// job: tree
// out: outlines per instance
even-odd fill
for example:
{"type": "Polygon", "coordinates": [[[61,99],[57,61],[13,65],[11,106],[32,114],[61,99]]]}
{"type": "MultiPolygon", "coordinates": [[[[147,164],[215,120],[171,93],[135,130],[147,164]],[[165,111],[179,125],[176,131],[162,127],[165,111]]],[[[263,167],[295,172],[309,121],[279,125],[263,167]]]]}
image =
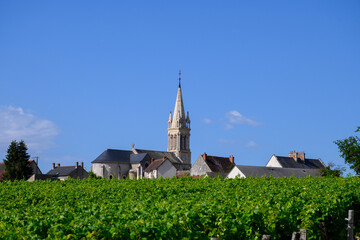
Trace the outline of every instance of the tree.
{"type": "MultiPolygon", "coordinates": [[[[350,165],[350,168],[354,170],[357,175],[359,175],[360,173],[360,138],[357,136],[350,136],[350,137],[343,140],[338,140],[334,142],[338,147],[341,154],[340,156],[344,158],[345,162],[346,163],[350,165]]],[[[359,126],[355,132],[359,132],[360,131],[360,127],[359,126]]]]}
{"type": "Polygon", "coordinates": [[[345,170],[345,168],[340,166],[336,166],[335,164],[330,162],[327,167],[323,168],[320,169],[321,175],[321,176],[326,177],[341,177],[345,170]]]}
{"type": "Polygon", "coordinates": [[[4,175],[4,179],[13,181],[15,180],[28,179],[32,174],[32,169],[28,164],[28,162],[30,157],[28,153],[27,152],[28,148],[23,140],[19,141],[21,142],[13,141],[11,143],[7,151],[6,159],[4,159],[6,173],[4,175]]]}

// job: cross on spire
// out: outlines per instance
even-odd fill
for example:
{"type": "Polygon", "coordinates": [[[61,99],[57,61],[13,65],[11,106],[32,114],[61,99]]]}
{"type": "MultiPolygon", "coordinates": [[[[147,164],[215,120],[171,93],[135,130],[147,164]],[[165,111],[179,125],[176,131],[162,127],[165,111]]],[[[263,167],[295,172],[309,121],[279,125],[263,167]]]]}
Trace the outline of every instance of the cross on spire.
{"type": "Polygon", "coordinates": [[[179,70],[179,87],[181,87],[181,70],[179,70]]]}

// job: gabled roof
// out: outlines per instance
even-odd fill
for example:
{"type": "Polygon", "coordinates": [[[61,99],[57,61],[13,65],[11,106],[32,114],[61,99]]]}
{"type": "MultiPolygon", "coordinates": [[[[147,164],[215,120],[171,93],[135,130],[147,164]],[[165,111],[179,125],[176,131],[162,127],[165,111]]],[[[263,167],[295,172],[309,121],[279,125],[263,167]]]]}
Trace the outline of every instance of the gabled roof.
{"type": "Polygon", "coordinates": [[[295,159],[291,157],[275,156],[280,164],[283,168],[293,168],[312,169],[316,169],[323,168],[325,167],[320,159],[313,159],[305,158],[305,161],[298,159],[298,161],[295,161],[295,159]]]}
{"type": "Polygon", "coordinates": [[[178,164],[179,163],[180,163],[179,159],[177,158],[175,154],[171,152],[161,151],[148,150],[140,149],[135,149],[138,154],[143,153],[147,153],[150,157],[152,159],[163,159],[165,157],[170,160],[170,162],[178,164]]]}
{"type": "Polygon", "coordinates": [[[46,174],[46,175],[61,176],[69,176],[75,169],[76,171],[76,166],[59,166],[61,167],[56,167],[56,168],[51,170],[47,173],[46,174]]]}
{"type": "Polygon", "coordinates": [[[234,165],[230,160],[230,159],[226,157],[210,156],[207,155],[205,161],[207,165],[208,165],[212,172],[218,173],[221,172],[230,172],[234,165]]]}
{"type": "Polygon", "coordinates": [[[310,175],[315,177],[316,176],[320,176],[321,174],[319,170],[320,169],[312,169],[306,168],[308,169],[294,168],[289,168],[271,167],[249,166],[240,165],[236,165],[237,168],[247,177],[260,177],[265,176],[269,177],[270,175],[274,177],[287,177],[294,176],[300,178],[306,177],[306,176],[310,175]]]}
{"type": "Polygon", "coordinates": [[[147,172],[152,171],[158,169],[161,165],[162,163],[166,161],[166,159],[159,159],[155,160],[143,171],[147,172]]]}
{"type": "Polygon", "coordinates": [[[107,149],[95,159],[92,163],[96,163],[115,162],[125,162],[129,163],[130,161],[130,156],[132,153],[132,151],[122,150],[111,149],[107,149]]]}

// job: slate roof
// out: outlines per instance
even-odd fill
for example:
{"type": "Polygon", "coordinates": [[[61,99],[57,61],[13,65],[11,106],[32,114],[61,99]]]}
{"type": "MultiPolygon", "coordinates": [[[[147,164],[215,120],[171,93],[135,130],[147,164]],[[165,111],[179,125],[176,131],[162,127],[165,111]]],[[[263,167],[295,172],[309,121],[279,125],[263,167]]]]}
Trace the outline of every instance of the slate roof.
{"type": "Polygon", "coordinates": [[[313,159],[305,158],[305,162],[300,159],[297,160],[299,161],[295,161],[295,159],[291,157],[275,156],[280,164],[283,168],[293,168],[312,169],[316,169],[323,168],[325,167],[320,159],[313,159]]]}
{"type": "Polygon", "coordinates": [[[130,157],[130,162],[133,163],[139,163],[143,160],[145,159],[148,154],[146,153],[141,153],[137,154],[131,154],[130,157]]]}
{"type": "Polygon", "coordinates": [[[161,151],[148,150],[140,149],[135,149],[139,154],[142,153],[147,153],[150,157],[152,159],[163,159],[165,155],[165,157],[171,161],[169,162],[176,163],[180,163],[179,159],[177,158],[175,154],[171,152],[161,151]]]}
{"type": "Polygon", "coordinates": [[[159,159],[155,160],[143,171],[148,172],[158,169],[160,166],[166,159],[159,159]]]}
{"type": "Polygon", "coordinates": [[[316,176],[320,176],[321,175],[319,169],[311,169],[289,168],[269,167],[251,166],[237,165],[236,167],[247,177],[260,177],[265,176],[269,177],[270,175],[274,177],[287,177],[294,176],[300,178],[306,177],[306,176],[310,175],[314,177],[316,176]]]}
{"type": "Polygon", "coordinates": [[[124,162],[129,163],[130,161],[130,156],[132,153],[132,151],[123,150],[107,149],[95,159],[92,163],[97,163],[116,162],[124,162]]]}
{"type": "Polygon", "coordinates": [[[69,176],[76,168],[76,166],[59,166],[61,167],[56,167],[56,168],[51,170],[47,173],[46,174],[46,175],[61,176],[69,176]]]}
{"type": "Polygon", "coordinates": [[[230,172],[234,165],[230,160],[230,159],[226,157],[208,156],[207,154],[205,161],[207,165],[208,165],[212,172],[218,173],[221,172],[230,172]]]}

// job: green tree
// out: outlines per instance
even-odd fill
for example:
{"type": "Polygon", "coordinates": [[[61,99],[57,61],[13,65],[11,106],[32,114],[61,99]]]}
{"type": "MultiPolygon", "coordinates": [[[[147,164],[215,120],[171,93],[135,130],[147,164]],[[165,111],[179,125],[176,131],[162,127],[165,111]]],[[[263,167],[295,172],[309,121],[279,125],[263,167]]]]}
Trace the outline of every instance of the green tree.
{"type": "Polygon", "coordinates": [[[28,153],[27,152],[28,148],[23,140],[19,141],[21,142],[13,141],[11,143],[7,151],[6,159],[4,159],[6,173],[4,175],[4,179],[13,181],[15,180],[28,179],[32,174],[32,170],[28,163],[30,157],[28,153]]]}
{"type": "MultiPolygon", "coordinates": [[[[334,142],[338,147],[341,154],[340,156],[344,158],[345,159],[345,163],[349,164],[351,169],[353,169],[358,176],[360,173],[360,138],[357,136],[350,136],[350,137],[343,140],[338,140],[334,142]]],[[[360,131],[360,127],[359,126],[355,132],[359,132],[360,131]]]]}
{"type": "Polygon", "coordinates": [[[340,166],[337,166],[333,163],[329,163],[327,167],[323,168],[320,169],[321,175],[321,176],[326,177],[338,177],[342,176],[345,170],[345,168],[340,166]]]}

